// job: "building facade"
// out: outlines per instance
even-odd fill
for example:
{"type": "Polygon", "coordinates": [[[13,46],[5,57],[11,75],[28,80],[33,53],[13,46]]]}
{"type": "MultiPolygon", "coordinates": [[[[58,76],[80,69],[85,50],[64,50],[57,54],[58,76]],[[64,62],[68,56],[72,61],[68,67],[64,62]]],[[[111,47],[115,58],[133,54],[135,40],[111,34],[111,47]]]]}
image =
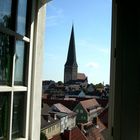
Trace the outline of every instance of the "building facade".
{"type": "Polygon", "coordinates": [[[22,140],[40,140],[40,121],[41,99],[41,93],[42,81],[41,76],[42,70],[41,66],[43,49],[43,37],[46,13],[46,5],[47,1],[39,0],[34,1],[32,0],[1,0],[0,3],[0,140],[9,140],[13,139],[22,140]]]}
{"type": "Polygon", "coordinates": [[[88,100],[80,101],[73,110],[74,111],[77,113],[76,123],[83,123],[92,122],[94,118],[95,118],[97,117],[99,112],[101,111],[101,107],[100,106],[96,100],[97,99],[86,99],[88,100]]]}

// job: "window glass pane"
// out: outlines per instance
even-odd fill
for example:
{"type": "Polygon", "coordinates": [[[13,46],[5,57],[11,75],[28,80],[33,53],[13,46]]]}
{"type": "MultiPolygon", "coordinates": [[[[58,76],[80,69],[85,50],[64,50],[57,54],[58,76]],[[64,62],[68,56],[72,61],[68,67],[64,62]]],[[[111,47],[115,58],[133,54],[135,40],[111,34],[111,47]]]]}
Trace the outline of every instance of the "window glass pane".
{"type": "Polygon", "coordinates": [[[25,119],[25,114],[26,104],[25,100],[26,101],[25,97],[26,98],[25,94],[26,95],[23,91],[22,93],[14,93],[13,108],[13,120],[12,124],[13,122],[12,127],[12,137],[13,139],[16,138],[24,137],[25,119]]]}
{"type": "Polygon", "coordinates": [[[7,84],[11,83],[10,82],[11,76],[10,78],[11,73],[12,57],[12,49],[13,51],[11,44],[12,44],[9,36],[4,34],[1,34],[0,32],[0,85],[7,84]]]}
{"type": "Polygon", "coordinates": [[[17,20],[17,32],[23,35],[25,35],[26,20],[26,11],[27,5],[26,7],[27,1],[28,0],[20,0],[18,1],[18,5],[17,20]]]}
{"type": "Polygon", "coordinates": [[[23,41],[16,41],[16,47],[15,54],[16,52],[15,67],[15,79],[14,80],[16,85],[23,85],[24,75],[24,54],[25,46],[24,48],[25,44],[23,41]]]}
{"type": "Polygon", "coordinates": [[[9,27],[10,27],[10,23],[11,13],[11,4],[12,0],[0,0],[0,26],[9,27]]]}
{"type": "Polygon", "coordinates": [[[8,139],[9,129],[9,124],[8,126],[9,122],[10,108],[9,103],[10,105],[10,98],[8,93],[0,93],[0,140],[4,140],[8,139]]]}

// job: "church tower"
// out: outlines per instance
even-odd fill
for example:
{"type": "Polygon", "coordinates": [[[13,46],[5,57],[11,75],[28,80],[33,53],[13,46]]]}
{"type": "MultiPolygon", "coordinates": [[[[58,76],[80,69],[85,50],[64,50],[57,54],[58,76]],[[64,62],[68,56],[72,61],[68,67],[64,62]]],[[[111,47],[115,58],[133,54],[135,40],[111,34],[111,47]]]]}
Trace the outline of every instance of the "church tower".
{"type": "Polygon", "coordinates": [[[74,27],[72,26],[71,34],[70,39],[68,53],[66,62],[64,68],[64,83],[65,83],[71,80],[76,80],[77,78],[77,72],[78,66],[76,60],[76,55],[75,44],[74,31],[74,27]]]}

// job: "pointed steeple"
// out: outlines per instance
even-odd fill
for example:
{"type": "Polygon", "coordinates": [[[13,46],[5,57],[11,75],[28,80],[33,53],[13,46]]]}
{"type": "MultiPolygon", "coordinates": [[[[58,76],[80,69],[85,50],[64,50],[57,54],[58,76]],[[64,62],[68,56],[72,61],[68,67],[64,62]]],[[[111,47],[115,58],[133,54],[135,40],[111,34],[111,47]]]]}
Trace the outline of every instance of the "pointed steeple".
{"type": "Polygon", "coordinates": [[[76,60],[76,53],[75,44],[74,31],[74,27],[72,24],[71,36],[70,37],[69,48],[67,58],[67,62],[66,60],[65,67],[66,65],[69,66],[78,66],[76,60]]]}
{"type": "Polygon", "coordinates": [[[68,53],[66,62],[64,68],[64,83],[67,83],[69,81],[78,79],[77,78],[77,72],[78,66],[76,60],[76,53],[75,44],[74,31],[74,27],[72,24],[72,27],[70,39],[68,53]]]}

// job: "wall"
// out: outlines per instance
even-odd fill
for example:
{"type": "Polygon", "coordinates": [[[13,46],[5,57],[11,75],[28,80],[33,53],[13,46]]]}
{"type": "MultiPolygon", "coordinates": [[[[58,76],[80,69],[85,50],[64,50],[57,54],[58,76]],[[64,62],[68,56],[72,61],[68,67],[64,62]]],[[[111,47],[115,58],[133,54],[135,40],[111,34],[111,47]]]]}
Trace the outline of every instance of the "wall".
{"type": "Polygon", "coordinates": [[[110,113],[110,122],[109,126],[110,134],[110,140],[139,140],[140,138],[140,102],[140,80],[138,74],[139,76],[140,68],[140,60],[139,62],[140,49],[139,45],[140,41],[140,16],[139,7],[137,1],[129,2],[123,3],[122,1],[118,0],[114,0],[113,2],[112,35],[112,44],[111,67],[111,80],[110,113]],[[112,132],[110,131],[113,130],[112,132]]]}

